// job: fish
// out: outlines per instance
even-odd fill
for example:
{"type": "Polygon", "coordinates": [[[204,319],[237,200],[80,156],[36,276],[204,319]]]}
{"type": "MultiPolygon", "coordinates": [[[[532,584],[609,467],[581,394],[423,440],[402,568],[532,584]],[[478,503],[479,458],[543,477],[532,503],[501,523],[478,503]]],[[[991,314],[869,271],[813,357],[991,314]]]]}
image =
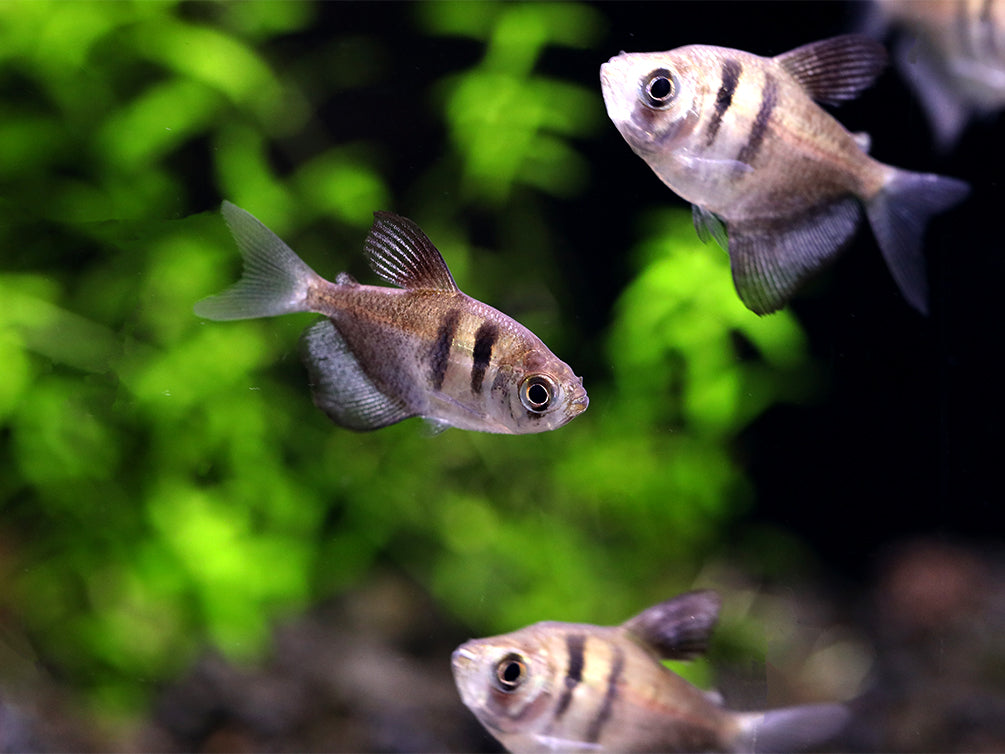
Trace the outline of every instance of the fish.
{"type": "Polygon", "coordinates": [[[724,707],[718,694],[700,690],[662,664],[662,659],[687,660],[706,652],[722,602],[713,590],[699,590],[681,594],[647,609],[617,627],[549,621],[537,623],[508,634],[465,642],[452,653],[452,670],[461,699],[481,723],[507,750],[515,753],[549,751],[641,752],[754,751],[797,751],[832,743],[851,719],[848,706],[836,703],[811,704],[758,712],[735,712],[724,707]]]}
{"type": "Polygon", "coordinates": [[[894,58],[898,69],[921,102],[932,128],[937,146],[943,153],[954,147],[964,129],[972,119],[992,114],[1005,108],[1005,0],[878,0],[875,6],[883,26],[892,26],[905,32],[895,45],[894,58]]]}
{"type": "Polygon", "coordinates": [[[582,381],[566,363],[557,358],[535,334],[505,314],[462,293],[436,247],[414,222],[389,212],[377,211],[363,249],[372,271],[396,288],[361,284],[344,271],[332,283],[318,275],[290,247],[251,214],[227,201],[221,211],[243,256],[244,274],[235,285],[194,305],[196,315],[215,321],[276,316],[296,312],[313,312],[325,315],[302,336],[302,356],[308,371],[314,403],[338,425],[356,431],[375,430],[415,416],[424,418],[434,433],[449,427],[500,434],[527,434],[557,429],[584,411],[589,403],[582,381]]]}
{"type": "Polygon", "coordinates": [[[817,103],[836,104],[852,99],[870,85],[887,62],[883,45],[863,35],[846,35],[811,43],[771,58],[729,48],[696,44],[656,53],[621,53],[600,66],[601,86],[608,116],[629,145],[673,192],[692,204],[694,224],[702,242],[713,238],[728,252],[734,284],[741,301],[759,316],[778,310],[849,243],[859,225],[863,206],[886,263],[906,300],[922,314],[928,311],[928,286],[921,240],[928,218],[955,205],[968,194],[968,184],[957,179],[897,169],[869,157],[869,136],[851,134],[817,103]]]}

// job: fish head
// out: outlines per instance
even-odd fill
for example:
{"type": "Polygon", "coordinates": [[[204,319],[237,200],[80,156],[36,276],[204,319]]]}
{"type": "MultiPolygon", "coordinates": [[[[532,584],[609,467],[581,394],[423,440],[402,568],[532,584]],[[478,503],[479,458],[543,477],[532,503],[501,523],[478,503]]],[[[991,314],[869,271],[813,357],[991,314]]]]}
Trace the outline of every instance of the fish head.
{"type": "Polygon", "coordinates": [[[531,737],[549,723],[551,710],[560,695],[557,684],[561,677],[560,646],[552,647],[554,637],[536,632],[536,625],[502,636],[468,641],[456,649],[452,656],[452,668],[457,688],[463,702],[489,731],[508,746],[514,738],[531,737]]]}
{"type": "Polygon", "coordinates": [[[698,106],[701,81],[692,62],[682,49],[656,53],[622,53],[601,66],[600,73],[602,91],[608,115],[631,148],[644,159],[672,148],[691,134],[699,120],[698,106]]]}
{"type": "Polygon", "coordinates": [[[544,347],[527,350],[508,363],[503,365],[500,372],[507,384],[516,388],[505,391],[503,405],[499,407],[502,421],[513,426],[514,433],[534,433],[548,431],[561,427],[586,410],[589,402],[582,378],[575,375],[571,368],[544,347]]]}

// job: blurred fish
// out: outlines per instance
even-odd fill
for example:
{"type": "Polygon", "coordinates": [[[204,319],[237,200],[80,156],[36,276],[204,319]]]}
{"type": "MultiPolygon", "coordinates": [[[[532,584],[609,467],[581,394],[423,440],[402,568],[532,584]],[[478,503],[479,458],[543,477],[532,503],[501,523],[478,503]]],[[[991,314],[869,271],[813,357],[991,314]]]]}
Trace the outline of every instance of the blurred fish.
{"type": "Polygon", "coordinates": [[[463,702],[505,747],[513,752],[554,751],[776,751],[799,750],[827,743],[847,724],[848,709],[838,704],[809,705],[763,712],[733,712],[722,707],[717,695],[701,691],[665,667],[660,659],[688,659],[704,652],[718,616],[720,600],[713,591],[689,592],[652,607],[617,627],[551,622],[538,623],[507,635],[466,642],[452,653],[453,673],[463,702]]]}
{"type": "Polygon", "coordinates": [[[195,314],[209,319],[224,320],[273,316],[294,312],[316,312],[327,316],[304,333],[304,359],[310,375],[314,401],[337,424],[358,431],[380,428],[413,416],[423,416],[436,431],[451,426],[469,430],[513,434],[540,432],[558,428],[585,410],[589,402],[581,380],[531,332],[508,316],[460,292],[439,252],[414,222],[387,212],[379,212],[363,247],[371,267],[380,277],[401,289],[362,285],[344,272],[332,283],[318,276],[282,241],[249,213],[226,201],[221,209],[244,257],[244,275],[232,288],[196,303],[195,314]]]}
{"type": "Polygon", "coordinates": [[[975,116],[993,113],[1005,107],[1005,0],[877,0],[879,14],[885,23],[903,29],[908,34],[896,44],[895,57],[898,69],[918,96],[927,114],[939,146],[944,150],[951,148],[970,119],[975,116]]]}
{"type": "Polygon", "coordinates": [[[695,226],[703,241],[713,236],[729,253],[735,286],[744,305],[760,315],[782,308],[800,285],[836,256],[851,238],[860,222],[862,202],[889,268],[907,300],[920,311],[927,311],[927,284],[920,240],[928,217],[959,202],[967,193],[967,185],[954,179],[899,170],[868,157],[868,136],[853,136],[812,100],[833,104],[852,99],[872,82],[886,62],[883,46],[865,37],[848,35],[810,44],[770,59],[728,48],[694,45],[665,52],[617,55],[601,67],[601,82],[608,115],[628,143],[670,188],[693,205],[695,226]]]}

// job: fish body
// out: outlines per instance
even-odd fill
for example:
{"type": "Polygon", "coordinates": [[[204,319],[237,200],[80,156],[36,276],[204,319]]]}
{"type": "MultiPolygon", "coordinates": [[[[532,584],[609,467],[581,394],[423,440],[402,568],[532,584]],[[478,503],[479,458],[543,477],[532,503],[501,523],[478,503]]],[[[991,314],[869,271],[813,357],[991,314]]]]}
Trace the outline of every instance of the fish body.
{"type": "Polygon", "coordinates": [[[618,627],[544,621],[502,636],[470,641],[456,649],[452,658],[454,677],[463,701],[493,736],[512,752],[558,751],[685,752],[710,751],[774,751],[797,750],[829,741],[845,724],[849,713],[842,705],[812,705],[762,712],[733,712],[723,707],[717,696],[700,690],[663,666],[661,659],[687,659],[704,652],[718,615],[719,600],[713,591],[690,592],[652,607],[618,627]]]}
{"type": "Polygon", "coordinates": [[[1005,105],[1005,0],[878,0],[877,6],[885,23],[903,29],[909,35],[899,41],[895,56],[897,67],[920,99],[932,126],[938,145],[945,150],[952,147],[971,118],[1001,110],[1005,105]]]}
{"type": "Polygon", "coordinates": [[[234,287],[196,304],[197,315],[218,320],[272,316],[293,312],[318,312],[326,317],[304,332],[303,357],[309,373],[315,403],[339,425],[358,431],[376,429],[413,416],[423,416],[436,430],[448,427],[508,434],[540,432],[560,427],[587,408],[588,400],[580,378],[535,335],[507,315],[460,292],[437,249],[413,222],[390,213],[378,212],[364,248],[375,273],[401,288],[364,285],[342,272],[333,283],[318,276],[289,247],[250,214],[225,201],[222,212],[245,258],[245,274],[234,287]]]}
{"type": "Polygon", "coordinates": [[[735,285],[742,301],[760,315],[782,308],[794,292],[845,246],[859,226],[863,204],[885,257],[905,297],[919,310],[927,309],[927,290],[920,238],[928,216],[958,202],[967,192],[966,184],[946,177],[908,172],[884,164],[868,156],[868,136],[851,134],[814,101],[837,103],[853,98],[873,81],[887,59],[881,45],[865,37],[849,35],[807,45],[770,59],[730,48],[692,45],[660,53],[622,53],[601,66],[601,82],[608,115],[629,145],[674,192],[693,204],[696,228],[703,240],[713,237],[728,248],[735,285]]]}

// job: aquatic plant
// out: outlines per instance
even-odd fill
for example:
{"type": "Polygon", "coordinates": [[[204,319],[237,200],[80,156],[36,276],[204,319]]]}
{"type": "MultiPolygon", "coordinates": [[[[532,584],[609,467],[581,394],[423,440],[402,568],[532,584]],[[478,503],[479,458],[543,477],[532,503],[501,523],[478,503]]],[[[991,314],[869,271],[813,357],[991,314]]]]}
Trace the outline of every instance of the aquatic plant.
{"type": "MultiPolygon", "coordinates": [[[[0,612],[36,655],[104,713],[140,711],[157,683],[174,675],[207,642],[241,661],[259,657],[274,623],[392,566],[415,578],[479,635],[542,619],[558,603],[565,619],[615,620],[688,585],[703,563],[720,552],[722,531],[750,502],[749,486],[733,446],[737,434],[772,403],[805,398],[808,357],[800,327],[790,313],[752,319],[732,293],[725,254],[698,243],[686,212],[641,209],[625,222],[623,246],[602,253],[632,258],[621,273],[631,281],[595,330],[582,329],[568,308],[577,292],[559,253],[565,232],[556,208],[598,188],[590,147],[605,125],[597,87],[549,73],[541,61],[549,51],[592,53],[604,21],[599,10],[585,4],[434,4],[389,8],[404,30],[383,36],[368,28],[361,5],[293,3],[36,3],[0,6],[0,67],[4,257],[0,278],[0,612]],[[297,355],[297,336],[310,317],[221,324],[199,321],[191,304],[232,280],[240,262],[215,208],[223,197],[250,209],[326,275],[345,268],[370,281],[359,250],[374,208],[414,215],[437,241],[463,289],[515,315],[561,353],[583,354],[592,404],[583,418],[548,436],[510,438],[451,431],[430,439],[414,421],[369,435],[339,430],[312,406],[297,355]],[[395,46],[400,35],[425,36],[448,49],[452,65],[404,69],[395,46]]],[[[583,249],[582,265],[596,264],[601,250],[583,249]]]]}

